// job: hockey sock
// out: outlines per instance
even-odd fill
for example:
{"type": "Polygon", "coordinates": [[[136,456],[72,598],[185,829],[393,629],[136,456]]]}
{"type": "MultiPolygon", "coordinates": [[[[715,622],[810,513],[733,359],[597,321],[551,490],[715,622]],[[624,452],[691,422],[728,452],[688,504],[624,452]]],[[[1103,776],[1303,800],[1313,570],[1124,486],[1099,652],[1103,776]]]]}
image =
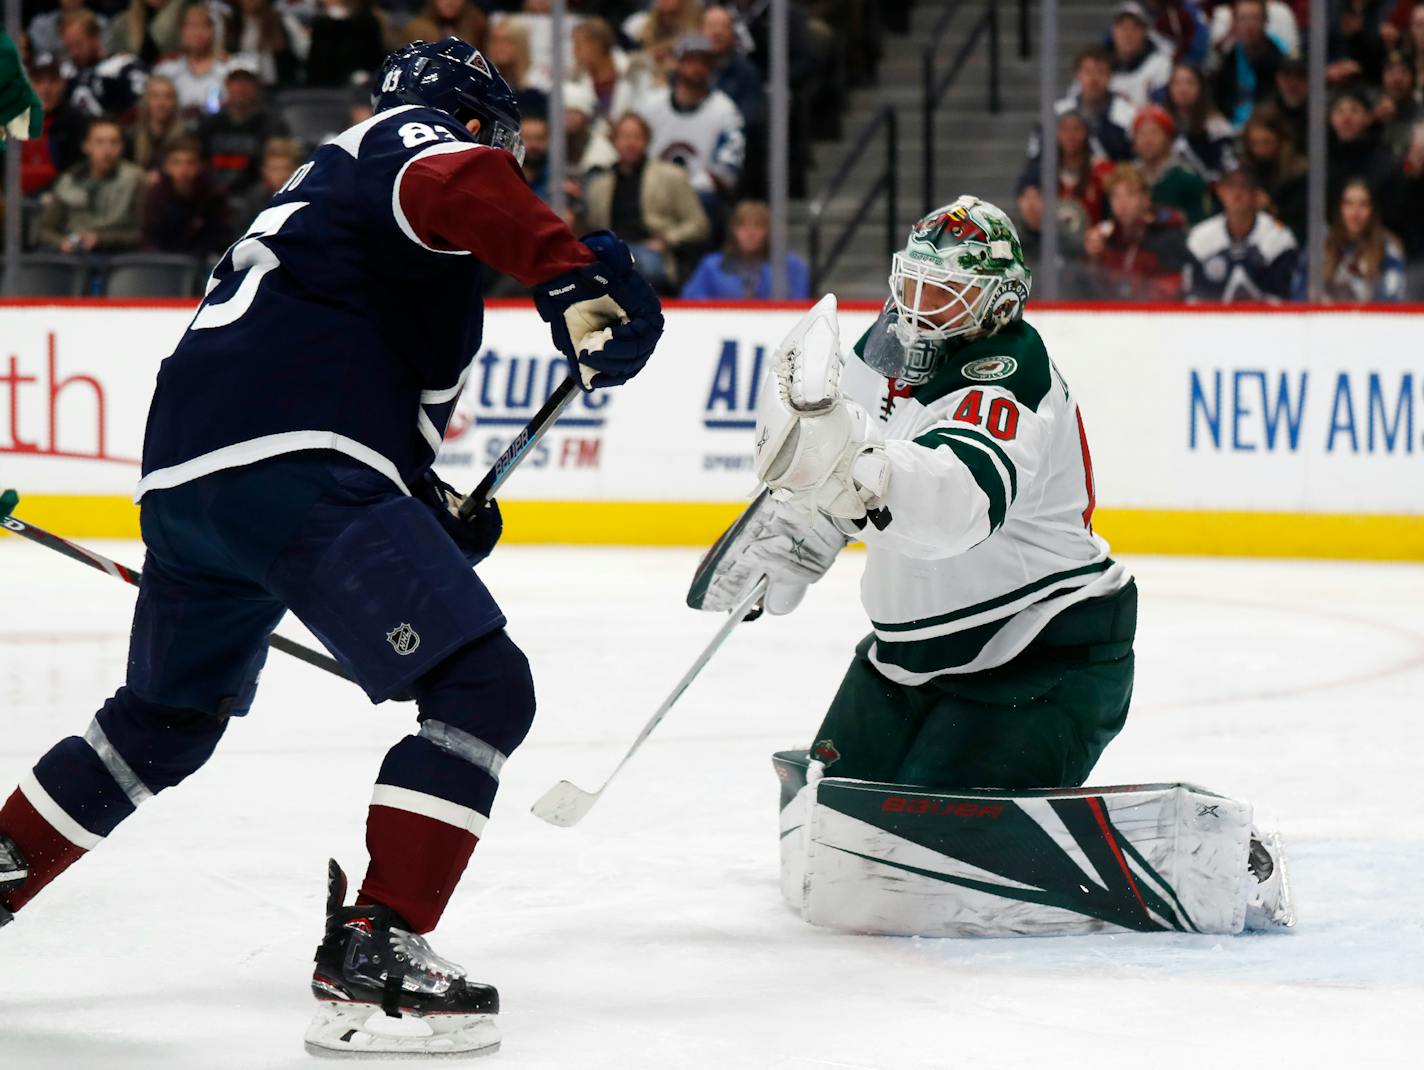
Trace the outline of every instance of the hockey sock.
{"type": "Polygon", "coordinates": [[[379,904],[395,910],[417,934],[433,930],[448,903],[487,821],[505,758],[525,738],[534,713],[534,694],[526,658],[501,630],[464,647],[416,682],[413,689],[421,712],[420,734],[403,738],[385,757],[374,790],[366,824],[370,864],[356,904],[379,904]]]}
{"type": "Polygon", "coordinates": [[[73,736],[62,740],[48,751],[0,809],[0,833],[11,837],[30,866],[26,880],[6,894],[3,902],[11,912],[24,905],[83,854],[97,846],[142,803],[158,791],[178,783],[207,760],[223,732],[227,720],[198,712],[160,706],[142,701],[127,687],[120,689],[91,722],[83,737],[73,736]]]}

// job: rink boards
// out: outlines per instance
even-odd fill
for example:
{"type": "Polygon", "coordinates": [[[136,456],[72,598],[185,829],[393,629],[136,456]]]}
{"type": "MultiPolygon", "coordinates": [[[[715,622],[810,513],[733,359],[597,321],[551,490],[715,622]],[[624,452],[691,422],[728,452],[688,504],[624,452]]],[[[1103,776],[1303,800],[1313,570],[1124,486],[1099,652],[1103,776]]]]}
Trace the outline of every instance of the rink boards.
{"type": "MultiPolygon", "coordinates": [[[[1092,448],[1097,500],[1096,526],[1120,551],[1424,559],[1424,353],[1417,340],[1424,309],[1379,308],[1346,312],[1320,308],[1203,310],[1060,305],[1031,315],[1079,400],[1092,448]]],[[[756,394],[772,350],[802,311],[801,306],[673,304],[659,354],[627,388],[580,398],[502,492],[509,541],[653,545],[708,544],[749,497],[755,484],[750,459],[756,394]]],[[[153,376],[192,315],[188,302],[0,302],[0,483],[21,491],[20,516],[74,537],[133,537],[138,514],[131,501],[153,376]]],[[[488,309],[485,339],[441,452],[440,471],[454,485],[472,487],[565,372],[533,307],[511,301],[488,309]]],[[[848,346],[874,318],[875,305],[842,306],[842,341],[848,346]]]]}

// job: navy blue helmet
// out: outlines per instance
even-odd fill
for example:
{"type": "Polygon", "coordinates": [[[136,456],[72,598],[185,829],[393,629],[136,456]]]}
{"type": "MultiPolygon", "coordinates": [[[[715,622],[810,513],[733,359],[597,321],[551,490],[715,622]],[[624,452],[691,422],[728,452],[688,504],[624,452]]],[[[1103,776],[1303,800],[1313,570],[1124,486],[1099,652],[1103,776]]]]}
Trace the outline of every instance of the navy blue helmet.
{"type": "Polygon", "coordinates": [[[379,73],[372,96],[372,107],[376,113],[405,104],[426,106],[449,114],[462,124],[473,118],[480,120],[481,128],[475,139],[481,143],[512,152],[522,165],[525,147],[519,133],[521,118],[515,92],[478,49],[454,36],[438,42],[415,41],[388,55],[379,73]]]}

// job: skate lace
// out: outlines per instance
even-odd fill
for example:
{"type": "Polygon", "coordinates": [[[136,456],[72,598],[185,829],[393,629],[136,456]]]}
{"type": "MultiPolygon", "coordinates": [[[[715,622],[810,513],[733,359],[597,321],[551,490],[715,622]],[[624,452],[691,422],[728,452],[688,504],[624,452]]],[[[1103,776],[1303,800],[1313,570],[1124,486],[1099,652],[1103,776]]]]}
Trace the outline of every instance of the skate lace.
{"type": "Polygon", "coordinates": [[[464,978],[465,972],[462,967],[438,955],[420,935],[394,928],[389,930],[391,947],[398,967],[404,970],[403,988],[409,991],[438,995],[446,993],[456,981],[464,978]]]}

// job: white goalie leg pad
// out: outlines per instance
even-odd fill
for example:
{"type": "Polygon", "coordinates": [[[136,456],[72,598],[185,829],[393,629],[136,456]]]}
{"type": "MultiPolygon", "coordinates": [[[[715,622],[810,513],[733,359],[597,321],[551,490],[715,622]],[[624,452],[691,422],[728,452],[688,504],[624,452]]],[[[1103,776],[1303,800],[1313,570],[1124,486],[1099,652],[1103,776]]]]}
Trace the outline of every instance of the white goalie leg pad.
{"type": "Polygon", "coordinates": [[[1107,932],[1236,933],[1242,931],[1248,900],[1258,884],[1247,868],[1252,806],[1183,783],[1015,792],[946,793],[828,776],[789,793],[783,753],[776,757],[783,784],[782,894],[812,924],[849,932],[942,937],[1081,934],[1107,932]]]}
{"type": "Polygon", "coordinates": [[[501,1037],[494,1015],[439,1014],[387,1016],[378,1005],[345,1001],[322,1001],[305,1034],[305,1046],[311,1054],[320,1056],[401,1055],[481,1055],[494,1053],[500,1047],[501,1037]]]}

